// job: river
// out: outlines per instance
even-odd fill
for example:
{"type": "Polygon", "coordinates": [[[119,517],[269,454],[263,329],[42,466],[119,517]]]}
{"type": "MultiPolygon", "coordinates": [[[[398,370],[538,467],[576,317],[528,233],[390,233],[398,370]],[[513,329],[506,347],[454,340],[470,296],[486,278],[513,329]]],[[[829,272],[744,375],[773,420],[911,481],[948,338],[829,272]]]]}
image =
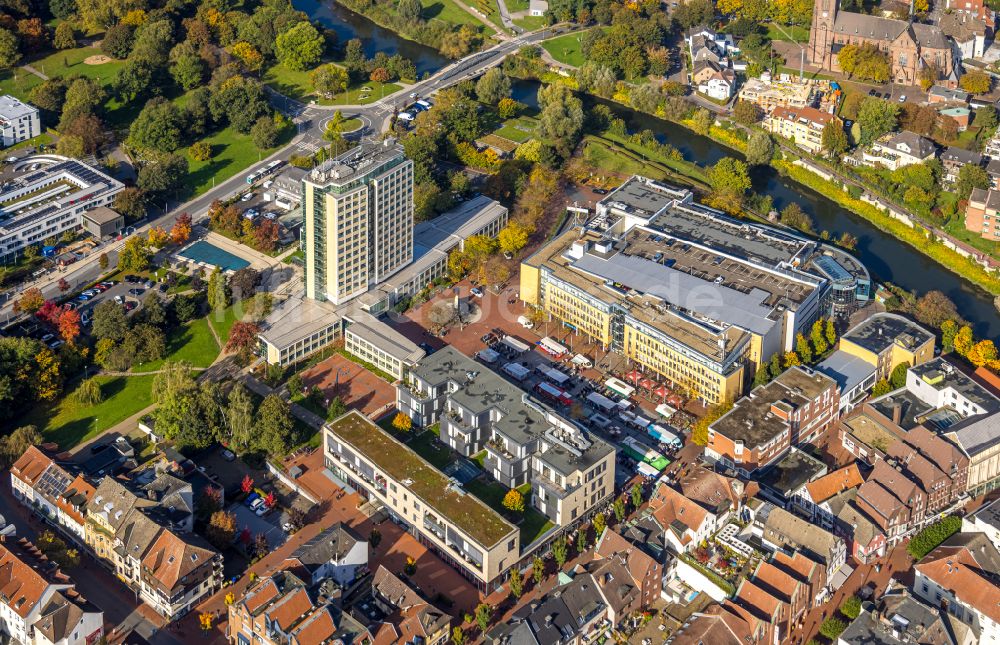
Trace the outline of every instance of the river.
{"type": "MultiPolygon", "coordinates": [[[[780,175],[772,167],[762,166],[752,170],[753,191],[772,196],[775,208],[780,209],[791,203],[797,203],[813,218],[817,230],[828,230],[833,234],[850,233],[858,239],[856,253],[877,281],[890,282],[921,294],[930,290],[940,290],[955,302],[960,314],[973,324],[976,335],[1000,340],[1000,316],[993,304],[993,296],[862,218],[847,211],[828,199],[780,175]]],[[[389,54],[399,53],[414,61],[419,74],[436,71],[448,63],[448,59],[429,47],[404,39],[335,3],[312,0],[293,0],[293,5],[320,23],[336,31],[342,42],[354,37],[362,39],[367,56],[381,50],[389,54]]],[[[724,156],[739,156],[739,154],[714,141],[675,124],[615,103],[587,97],[587,105],[603,102],[628,125],[630,131],[649,129],[677,148],[685,159],[710,166],[724,156]]],[[[536,108],[538,82],[516,80],[513,90],[514,98],[536,108]]]]}

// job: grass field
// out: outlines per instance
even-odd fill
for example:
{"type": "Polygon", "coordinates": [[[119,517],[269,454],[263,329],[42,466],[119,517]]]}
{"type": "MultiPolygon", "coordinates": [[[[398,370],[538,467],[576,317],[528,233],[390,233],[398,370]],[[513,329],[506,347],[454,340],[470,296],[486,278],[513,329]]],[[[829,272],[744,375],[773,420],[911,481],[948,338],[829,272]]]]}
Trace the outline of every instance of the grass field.
{"type": "Polygon", "coordinates": [[[537,123],[532,119],[522,118],[506,121],[502,127],[493,133],[499,136],[508,139],[517,143],[522,143],[532,137],[537,123]]]}
{"type": "Polygon", "coordinates": [[[437,19],[448,23],[460,25],[465,24],[487,27],[483,22],[474,15],[460,7],[452,0],[421,0],[423,8],[422,17],[426,19],[437,19]]]}
{"type": "Polygon", "coordinates": [[[58,443],[61,450],[67,450],[132,416],[152,403],[151,388],[154,376],[116,377],[105,377],[97,376],[97,380],[101,385],[104,401],[94,406],[84,406],[77,403],[71,393],[52,405],[38,405],[20,421],[19,425],[35,425],[47,440],[58,443]]]}
{"type": "Polygon", "coordinates": [[[117,73],[124,65],[124,61],[114,60],[98,65],[88,65],[83,62],[87,57],[104,54],[99,48],[88,46],[54,52],[40,59],[29,61],[23,61],[22,64],[29,64],[43,74],[52,77],[59,77],[71,75],[76,75],[98,80],[107,85],[112,81],[117,73]]]}
{"type": "Polygon", "coordinates": [[[207,319],[224,345],[227,341],[231,328],[235,322],[241,318],[244,312],[241,303],[235,303],[220,312],[213,311],[208,314],[207,319]],[[239,306],[240,312],[236,311],[239,306]]]}
{"type": "Polygon", "coordinates": [[[771,40],[791,41],[798,43],[805,43],[809,41],[809,35],[810,31],[808,28],[800,26],[791,26],[777,25],[774,23],[766,23],[767,35],[771,40]]]}
{"type": "Polygon", "coordinates": [[[163,359],[133,366],[133,372],[148,372],[158,370],[168,361],[183,361],[194,367],[209,367],[218,355],[221,349],[212,335],[206,319],[202,318],[176,327],[168,335],[166,340],[167,354],[163,359]]]}
{"type": "Polygon", "coordinates": [[[534,31],[548,25],[548,19],[543,16],[526,16],[524,17],[513,21],[513,23],[527,31],[534,31]]]}
{"type": "MultiPolygon", "coordinates": [[[[525,498],[525,510],[518,525],[520,532],[520,539],[522,547],[528,545],[552,527],[552,523],[546,516],[530,506],[530,484],[517,488],[525,498]]],[[[502,504],[503,498],[506,494],[508,489],[496,481],[486,481],[479,479],[475,479],[465,484],[463,487],[506,518],[511,512],[504,508],[502,504]]]]}
{"type": "Polygon", "coordinates": [[[581,66],[585,61],[581,49],[581,42],[584,32],[577,32],[563,35],[553,39],[544,41],[542,46],[556,61],[576,67],[581,66]]]}
{"type": "Polygon", "coordinates": [[[509,13],[513,14],[522,11],[527,11],[529,7],[529,0],[505,0],[505,5],[509,13]]]}
{"type": "Polygon", "coordinates": [[[263,82],[285,96],[301,102],[308,102],[313,100],[322,105],[350,105],[371,103],[402,89],[400,85],[393,83],[380,83],[369,81],[358,82],[347,88],[346,93],[340,93],[331,99],[315,97],[312,83],[309,77],[309,70],[305,71],[289,70],[282,65],[278,64],[267,69],[262,78],[263,82]],[[361,88],[370,88],[370,92],[363,92],[361,88]]]}
{"type": "Polygon", "coordinates": [[[294,128],[288,128],[280,139],[277,147],[262,151],[257,149],[249,134],[241,134],[228,127],[201,140],[212,146],[212,158],[206,161],[193,160],[188,153],[188,147],[177,151],[188,159],[189,167],[186,183],[190,196],[198,195],[212,188],[216,183],[224,181],[266,157],[279,147],[283,146],[294,134],[294,128]]]}

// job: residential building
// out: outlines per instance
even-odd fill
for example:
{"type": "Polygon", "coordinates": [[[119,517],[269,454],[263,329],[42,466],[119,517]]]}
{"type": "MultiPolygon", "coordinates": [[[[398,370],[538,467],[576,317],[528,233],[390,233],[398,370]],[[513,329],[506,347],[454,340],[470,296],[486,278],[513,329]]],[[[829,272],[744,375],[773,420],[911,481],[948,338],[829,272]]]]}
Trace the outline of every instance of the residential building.
{"type": "Polygon", "coordinates": [[[824,476],[829,472],[826,464],[802,450],[792,447],[784,456],[755,475],[755,479],[759,484],[760,490],[758,498],[767,500],[787,510],[802,509],[803,515],[808,515],[810,511],[807,506],[803,509],[803,499],[807,494],[806,486],[811,482],[824,476]]]}
{"type": "Polygon", "coordinates": [[[972,111],[969,107],[963,106],[947,106],[938,109],[938,114],[944,119],[950,119],[955,122],[958,131],[963,132],[969,128],[973,115],[972,111]]]}
{"type": "Polygon", "coordinates": [[[368,571],[368,543],[355,534],[348,526],[338,522],[305,542],[292,553],[282,566],[286,569],[291,569],[311,586],[318,584],[325,579],[331,579],[342,587],[347,587],[368,571]]]}
{"type": "Polygon", "coordinates": [[[589,573],[577,574],[571,582],[548,593],[540,601],[526,605],[514,612],[512,618],[486,633],[483,641],[489,645],[499,645],[519,643],[557,643],[568,645],[581,645],[595,642],[609,635],[612,626],[608,616],[608,608],[604,601],[595,579],[589,573]]]}
{"type": "Polygon", "coordinates": [[[529,0],[529,15],[535,17],[542,17],[548,10],[548,0],[529,0]]]}
{"type": "Polygon", "coordinates": [[[711,604],[703,612],[696,612],[687,619],[666,642],[672,645],[734,645],[743,645],[760,642],[751,632],[751,627],[744,615],[745,610],[734,610],[730,602],[724,605],[711,604]]]}
{"type": "Polygon", "coordinates": [[[58,516],[57,501],[74,479],[73,475],[62,465],[56,462],[38,446],[30,446],[10,468],[12,490],[15,498],[23,504],[31,507],[44,517],[54,519],[58,516]]]}
{"type": "MultiPolygon", "coordinates": [[[[630,583],[636,590],[635,602],[626,608],[626,614],[638,611],[651,605],[660,597],[663,587],[663,565],[648,552],[642,544],[633,543],[614,530],[608,528],[599,536],[595,549],[595,559],[599,562],[613,561],[624,570],[627,576],[619,576],[620,584],[630,583]]],[[[599,569],[593,572],[603,591],[610,581],[601,577],[599,569]],[[605,584],[601,584],[602,578],[605,584]]],[[[605,594],[605,601],[608,602],[608,594],[605,594]]]]}
{"type": "Polygon", "coordinates": [[[727,68],[712,60],[700,60],[694,64],[692,74],[692,84],[697,87],[705,83],[717,73],[727,68]]]}
{"type": "Polygon", "coordinates": [[[1000,640],[1000,586],[997,582],[1000,571],[1000,554],[984,533],[960,533],[954,535],[914,566],[915,578],[913,584],[913,593],[929,605],[942,608],[970,628],[976,643],[993,643],[1000,640]]]}
{"type": "Polygon", "coordinates": [[[697,91],[709,97],[718,101],[728,101],[734,94],[736,83],[736,72],[727,67],[715,70],[697,84],[697,91]]]}
{"type": "Polygon", "coordinates": [[[754,532],[760,534],[760,539],[764,546],[775,551],[799,551],[808,558],[816,561],[825,567],[826,579],[823,584],[829,584],[835,574],[846,561],[846,545],[843,539],[826,530],[803,519],[786,510],[765,502],[754,519],[754,532]]]}
{"type": "Polygon", "coordinates": [[[934,342],[934,335],[921,326],[899,315],[888,313],[874,314],[858,324],[842,335],[837,349],[862,359],[876,368],[876,380],[888,379],[893,369],[898,365],[905,362],[912,366],[921,364],[933,358],[934,342]]]}
{"type": "Polygon", "coordinates": [[[849,165],[882,166],[889,170],[893,170],[910,165],[923,163],[936,157],[936,146],[931,140],[909,131],[902,131],[897,133],[885,135],[873,142],[869,148],[862,148],[844,156],[843,161],[849,165]]]}
{"type": "Polygon", "coordinates": [[[800,109],[810,106],[813,102],[816,94],[821,92],[829,86],[811,82],[800,82],[788,76],[775,81],[770,74],[766,72],[759,78],[748,78],[741,87],[739,94],[740,100],[755,103],[766,114],[778,108],[800,109]]]}
{"type": "Polygon", "coordinates": [[[109,206],[124,185],[103,172],[77,160],[47,154],[44,159],[40,159],[41,168],[16,175],[5,182],[0,190],[0,262],[11,262],[22,254],[26,246],[40,246],[46,238],[61,236],[64,232],[82,230],[84,212],[103,206],[109,206]]]}
{"type": "Polygon", "coordinates": [[[758,629],[764,629],[764,637],[758,642],[765,643],[784,642],[802,619],[806,611],[814,606],[808,585],[781,567],[769,561],[760,561],[751,576],[741,581],[732,600],[726,601],[753,615],[759,622],[758,629]]]}
{"type": "Polygon", "coordinates": [[[934,85],[928,91],[928,103],[932,104],[941,103],[967,103],[969,100],[969,94],[962,90],[955,88],[951,88],[939,85],[934,85]]]}
{"type": "Polygon", "coordinates": [[[2,146],[6,148],[41,134],[41,122],[38,108],[29,104],[25,103],[10,95],[2,95],[0,99],[0,139],[2,146]]]}
{"type": "MultiPolygon", "coordinates": [[[[349,351],[398,378],[423,355],[423,351],[379,318],[391,308],[422,291],[447,273],[447,259],[454,250],[463,250],[466,239],[476,235],[495,237],[508,221],[508,210],[497,202],[484,196],[478,196],[431,220],[413,225],[411,238],[396,241],[410,244],[412,260],[389,275],[380,274],[380,282],[369,285],[352,299],[339,305],[327,300],[316,300],[306,294],[297,294],[278,304],[266,320],[261,335],[261,353],[270,364],[288,365],[299,361],[342,337],[349,351]]],[[[393,154],[378,147],[371,152],[379,159],[388,154],[391,163],[395,163],[393,154]]],[[[388,173],[403,172],[404,164],[393,168],[388,173]]],[[[402,221],[392,220],[394,226],[402,221]]]]}
{"type": "Polygon", "coordinates": [[[271,575],[257,579],[244,594],[228,607],[228,641],[237,645],[261,644],[266,645],[311,645],[319,643],[374,643],[372,632],[350,615],[344,612],[319,589],[310,589],[306,583],[287,570],[281,570],[271,575]]]}
{"type": "Polygon", "coordinates": [[[985,239],[993,241],[1000,241],[1000,190],[974,188],[969,198],[965,214],[965,225],[966,229],[979,235],[985,239]]]}
{"type": "Polygon", "coordinates": [[[688,29],[683,36],[688,47],[688,51],[692,64],[702,61],[711,60],[717,63],[734,53],[738,53],[739,49],[735,45],[732,35],[720,32],[704,25],[699,25],[688,29]]]}
{"type": "Polygon", "coordinates": [[[807,512],[810,519],[827,530],[833,530],[836,525],[836,518],[838,509],[834,509],[837,499],[844,493],[848,491],[854,491],[863,484],[864,480],[856,464],[848,465],[809,482],[805,484],[804,489],[795,497],[797,506],[807,512]]]}
{"type": "Polygon", "coordinates": [[[688,552],[696,548],[701,542],[710,538],[721,526],[718,517],[687,498],[665,482],[660,482],[654,491],[649,501],[649,509],[652,515],[664,529],[663,539],[668,548],[675,554],[688,552]]]}
{"type": "Polygon", "coordinates": [[[71,579],[24,537],[18,540],[8,537],[0,537],[0,635],[7,641],[24,645],[91,645],[103,637],[103,612],[92,605],[77,592],[71,579]]]}
{"type": "Polygon", "coordinates": [[[442,645],[450,639],[451,635],[449,629],[452,617],[423,598],[418,591],[380,564],[371,581],[373,603],[386,615],[381,624],[374,632],[373,645],[388,645],[392,643],[425,643],[429,645],[442,645]]]}
{"type": "Polygon", "coordinates": [[[823,154],[822,133],[827,124],[832,123],[841,126],[840,120],[834,115],[809,106],[803,107],[777,107],[764,118],[763,128],[772,133],[792,141],[798,146],[814,154],[823,154]]]}
{"type": "Polygon", "coordinates": [[[326,466],[366,497],[381,504],[395,521],[404,526],[465,576],[485,589],[519,561],[520,553],[520,537],[518,529],[495,511],[358,412],[352,411],[326,425],[324,429],[324,453],[326,466]]]}
{"type": "Polygon", "coordinates": [[[634,176],[598,203],[595,216],[580,229],[568,231],[543,247],[521,264],[520,297],[606,349],[617,352],[709,404],[738,398],[757,365],[775,353],[793,348],[795,334],[807,329],[818,316],[850,311],[868,299],[870,280],[865,269],[855,261],[785,231],[730,218],[717,211],[693,202],[693,193],[634,176]]]}
{"type": "Polygon", "coordinates": [[[578,522],[613,493],[614,483],[615,449],[594,435],[585,432],[573,422],[480,363],[447,346],[427,357],[408,373],[406,381],[397,385],[397,408],[411,417],[415,425],[423,427],[439,422],[441,441],[467,458],[486,449],[483,466],[487,473],[506,487],[513,488],[530,483],[532,488],[531,504],[557,525],[566,526],[578,522]]]}
{"type": "Polygon", "coordinates": [[[944,149],[940,156],[945,172],[944,179],[946,182],[953,183],[957,181],[961,168],[967,165],[981,167],[983,163],[984,159],[980,153],[951,146],[944,149]]]}
{"type": "MultiPolygon", "coordinates": [[[[884,556],[887,550],[888,542],[887,538],[881,527],[866,514],[858,508],[852,498],[840,508],[836,515],[835,533],[843,537],[847,542],[849,555],[859,562],[863,564],[884,556]]],[[[856,498],[858,492],[854,491],[852,497],[856,498]]]]}
{"type": "Polygon", "coordinates": [[[960,448],[969,460],[967,482],[967,491],[970,497],[977,497],[993,490],[1000,486],[1000,414],[994,413],[969,417],[945,430],[945,437],[960,448]]]}
{"type": "Polygon", "coordinates": [[[696,503],[716,516],[721,527],[732,517],[738,517],[747,501],[757,493],[759,486],[754,482],[745,482],[737,478],[728,477],[695,463],[679,472],[676,487],[684,497],[696,503]]]}
{"type": "Polygon", "coordinates": [[[915,85],[924,66],[934,66],[939,72],[941,81],[952,87],[958,80],[950,42],[939,27],[910,21],[885,18],[843,11],[835,0],[815,0],[811,30],[806,56],[812,64],[824,70],[841,71],[836,54],[843,46],[871,44],[887,54],[890,62],[891,81],[907,85],[915,85]]]}
{"type": "Polygon", "coordinates": [[[111,477],[103,477],[86,506],[85,533],[86,544],[97,557],[108,561],[118,577],[133,588],[145,602],[165,618],[172,619],[185,615],[202,598],[215,592],[222,586],[222,556],[198,537],[189,533],[193,519],[192,486],[164,473],[152,481],[133,490],[111,477]]]}
{"type": "Polygon", "coordinates": [[[1000,549],[1000,498],[982,506],[974,512],[963,517],[962,531],[972,533],[977,532],[985,534],[993,544],[995,548],[1000,549]]]}
{"type": "Polygon", "coordinates": [[[904,645],[910,643],[941,645],[972,645],[976,642],[970,629],[950,616],[940,608],[931,603],[925,604],[904,589],[887,593],[879,598],[877,607],[868,608],[863,607],[861,612],[838,637],[837,645],[868,645],[872,643],[887,645],[904,645]]]}
{"type": "Polygon", "coordinates": [[[768,384],[754,388],[747,397],[738,400],[732,409],[709,426],[705,455],[709,459],[737,469],[745,478],[774,463],[787,453],[791,446],[816,441],[836,419],[839,408],[839,393],[836,381],[825,375],[798,366],[787,370],[768,384]]]}
{"type": "Polygon", "coordinates": [[[806,586],[812,605],[821,603],[826,594],[827,569],[824,564],[798,550],[789,551],[779,550],[771,553],[769,562],[806,586]]]}
{"type": "Polygon", "coordinates": [[[831,353],[822,361],[816,365],[814,369],[834,379],[838,383],[840,407],[839,414],[844,415],[853,410],[865,400],[869,395],[877,381],[877,367],[861,357],[846,351],[838,349],[831,353]]]}
{"type": "Polygon", "coordinates": [[[982,58],[987,47],[991,40],[992,30],[985,20],[970,12],[961,11],[943,12],[939,19],[938,24],[942,32],[952,40],[959,61],[973,59],[982,58]]]}

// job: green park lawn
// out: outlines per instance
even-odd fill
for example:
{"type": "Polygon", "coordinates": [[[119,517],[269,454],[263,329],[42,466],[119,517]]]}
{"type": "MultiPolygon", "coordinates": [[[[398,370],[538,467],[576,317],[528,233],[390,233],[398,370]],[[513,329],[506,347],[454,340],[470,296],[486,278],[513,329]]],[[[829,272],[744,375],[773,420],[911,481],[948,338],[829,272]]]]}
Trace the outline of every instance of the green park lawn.
{"type": "Polygon", "coordinates": [[[526,16],[524,17],[513,21],[513,23],[527,31],[534,31],[542,28],[548,25],[548,19],[543,16],[526,16]]]}
{"type": "Polygon", "coordinates": [[[83,62],[87,57],[104,54],[98,47],[85,46],[72,49],[57,51],[42,58],[31,61],[23,61],[22,64],[28,64],[50,78],[73,75],[82,76],[100,81],[106,85],[110,84],[119,70],[124,66],[124,61],[114,60],[98,65],[89,65],[83,62]]]}
{"type": "Polygon", "coordinates": [[[14,96],[23,100],[27,100],[32,89],[43,82],[41,78],[36,75],[19,68],[5,71],[0,76],[0,92],[14,96]]]}
{"type": "Polygon", "coordinates": [[[479,18],[457,5],[454,0],[421,0],[423,8],[421,15],[424,19],[437,19],[448,23],[460,25],[467,24],[478,27],[481,26],[487,27],[479,18]]]}
{"type": "Polygon", "coordinates": [[[304,71],[290,70],[280,64],[276,64],[265,71],[262,81],[283,95],[295,100],[306,103],[313,99],[322,105],[350,105],[371,103],[400,90],[401,86],[395,83],[380,83],[369,81],[355,83],[348,87],[345,93],[341,93],[330,99],[316,97],[309,75],[310,70],[304,71]],[[364,92],[361,88],[370,88],[371,92],[364,92]]]}
{"type": "Polygon", "coordinates": [[[581,42],[584,32],[577,32],[563,35],[553,39],[547,40],[542,43],[543,47],[556,61],[579,68],[585,61],[581,49],[581,42]]]}
{"type": "Polygon", "coordinates": [[[778,25],[770,22],[766,23],[767,35],[771,40],[790,41],[798,43],[805,43],[809,41],[810,28],[793,25],[792,26],[778,25]]]}
{"type": "Polygon", "coordinates": [[[505,0],[505,4],[509,13],[513,14],[522,11],[527,11],[529,8],[529,0],[505,0]]]}
{"type": "Polygon", "coordinates": [[[522,143],[533,137],[537,122],[533,119],[526,117],[514,119],[506,121],[499,129],[494,132],[496,135],[518,143],[522,143]]]}
{"type": "Polygon", "coordinates": [[[20,420],[19,425],[35,425],[47,441],[57,442],[61,450],[67,450],[117,424],[152,404],[151,389],[154,375],[129,377],[112,377],[100,376],[94,377],[100,385],[105,399],[97,405],[87,406],[78,404],[70,392],[60,400],[50,405],[38,405],[20,420]]]}
{"type": "Polygon", "coordinates": [[[208,314],[207,319],[224,345],[227,342],[231,328],[245,313],[242,303],[235,303],[220,311],[212,311],[208,314]],[[239,306],[239,311],[236,310],[239,306]]]}
{"type": "Polygon", "coordinates": [[[189,197],[201,194],[212,188],[215,184],[226,180],[266,157],[283,145],[294,136],[294,128],[287,128],[284,134],[279,140],[277,147],[261,151],[254,144],[249,134],[241,134],[228,127],[200,140],[207,142],[212,148],[212,157],[206,161],[193,160],[188,153],[188,147],[177,151],[188,159],[189,171],[185,181],[189,197]]]}
{"type": "Polygon", "coordinates": [[[209,367],[218,355],[221,350],[211,333],[208,322],[204,317],[176,327],[170,331],[166,339],[167,355],[162,359],[142,364],[134,365],[132,371],[140,373],[158,370],[168,361],[182,361],[194,367],[209,367]]]}

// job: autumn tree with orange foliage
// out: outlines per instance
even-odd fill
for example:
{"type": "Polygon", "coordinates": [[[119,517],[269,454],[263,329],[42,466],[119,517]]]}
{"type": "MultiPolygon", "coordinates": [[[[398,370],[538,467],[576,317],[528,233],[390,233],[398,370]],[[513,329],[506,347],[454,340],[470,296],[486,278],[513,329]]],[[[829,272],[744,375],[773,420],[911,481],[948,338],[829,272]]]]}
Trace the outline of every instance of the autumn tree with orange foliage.
{"type": "Polygon", "coordinates": [[[177,245],[183,245],[189,238],[192,231],[192,217],[186,212],[178,216],[170,232],[170,237],[172,242],[177,245]]]}

